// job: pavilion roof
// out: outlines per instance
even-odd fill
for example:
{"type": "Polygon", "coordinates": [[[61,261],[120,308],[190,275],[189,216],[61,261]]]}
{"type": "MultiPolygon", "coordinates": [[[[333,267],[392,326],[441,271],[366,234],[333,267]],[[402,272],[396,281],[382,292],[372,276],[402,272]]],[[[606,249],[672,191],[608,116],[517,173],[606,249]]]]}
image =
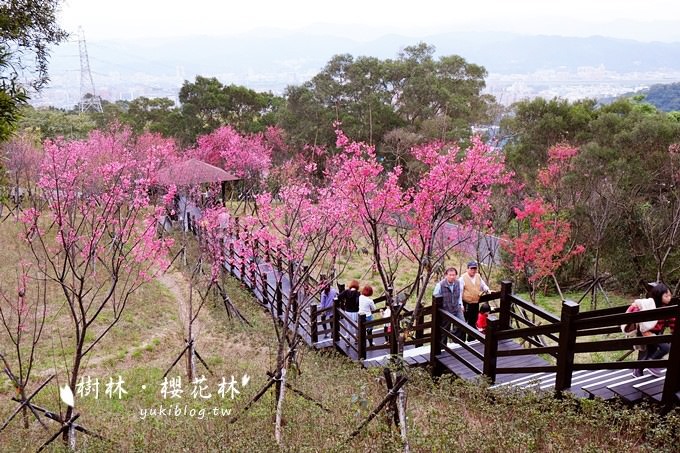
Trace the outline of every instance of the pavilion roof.
{"type": "Polygon", "coordinates": [[[193,158],[185,160],[161,169],[158,174],[158,181],[163,185],[175,185],[180,186],[195,185],[203,183],[209,183],[239,180],[240,178],[231,173],[202,161],[193,158]]]}

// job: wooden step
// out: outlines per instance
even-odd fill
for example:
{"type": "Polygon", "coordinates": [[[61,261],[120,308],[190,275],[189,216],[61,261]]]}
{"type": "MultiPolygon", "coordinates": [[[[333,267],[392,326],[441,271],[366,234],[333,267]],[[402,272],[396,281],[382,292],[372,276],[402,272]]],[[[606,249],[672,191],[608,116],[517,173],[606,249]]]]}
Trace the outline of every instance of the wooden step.
{"type": "Polygon", "coordinates": [[[661,377],[657,377],[653,379],[643,383],[637,384],[634,386],[646,397],[656,402],[661,402],[665,380],[665,376],[661,377]]]}
{"type": "MultiPolygon", "coordinates": [[[[539,387],[542,390],[546,390],[550,388],[554,388],[556,377],[556,373],[552,373],[552,376],[540,382],[539,387]]],[[[588,373],[587,371],[581,370],[572,373],[572,379],[577,378],[588,373]]]]}
{"type": "Polygon", "coordinates": [[[511,386],[515,386],[520,387],[528,384],[532,382],[538,382],[541,378],[552,375],[552,373],[539,373],[534,373],[530,374],[511,380],[499,383],[490,388],[497,388],[511,386]]]}
{"type": "Polygon", "coordinates": [[[579,397],[588,398],[590,395],[583,387],[590,385],[596,384],[615,375],[620,374],[621,370],[598,370],[596,371],[592,371],[584,375],[580,376],[576,379],[572,379],[572,383],[571,387],[565,390],[579,397]]]}
{"type": "Polygon", "coordinates": [[[606,376],[603,376],[603,379],[582,387],[583,390],[587,392],[590,396],[592,398],[598,397],[604,399],[609,399],[614,397],[614,393],[607,389],[607,385],[614,384],[629,379],[631,376],[631,370],[625,369],[613,372],[606,376]]]}
{"type": "Polygon", "coordinates": [[[651,375],[644,375],[640,377],[629,377],[629,379],[607,386],[607,389],[623,400],[629,403],[635,403],[643,399],[644,395],[636,386],[636,384],[643,384],[657,378],[651,375]]]}

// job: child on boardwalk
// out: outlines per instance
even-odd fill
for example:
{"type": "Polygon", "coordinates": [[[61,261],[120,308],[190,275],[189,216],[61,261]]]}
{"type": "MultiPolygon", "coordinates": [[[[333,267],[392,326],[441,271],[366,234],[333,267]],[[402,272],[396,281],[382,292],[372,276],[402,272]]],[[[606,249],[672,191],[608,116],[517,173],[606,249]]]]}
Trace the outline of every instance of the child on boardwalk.
{"type": "Polygon", "coordinates": [[[486,333],[488,322],[488,317],[491,310],[489,303],[482,303],[479,308],[478,319],[477,317],[476,325],[477,329],[482,333],[486,333]]]}

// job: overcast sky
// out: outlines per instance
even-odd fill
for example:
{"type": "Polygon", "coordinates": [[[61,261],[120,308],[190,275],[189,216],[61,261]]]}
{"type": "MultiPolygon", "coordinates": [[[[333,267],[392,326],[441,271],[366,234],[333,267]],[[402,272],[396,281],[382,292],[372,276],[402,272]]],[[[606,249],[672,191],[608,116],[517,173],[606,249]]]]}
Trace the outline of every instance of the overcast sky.
{"type": "Polygon", "coordinates": [[[358,39],[371,39],[384,33],[397,33],[414,36],[454,30],[509,31],[531,34],[554,34],[574,36],[602,35],[643,40],[680,41],[680,0],[463,0],[346,0],[334,2],[319,0],[82,0],[65,0],[59,20],[66,31],[75,32],[81,25],[88,39],[164,37],[194,35],[219,35],[236,34],[262,28],[275,28],[287,30],[327,30],[339,35],[343,25],[348,26],[345,35],[351,36],[355,25],[370,26],[374,35],[352,36],[358,39]],[[334,27],[320,28],[317,24],[333,24],[334,27]]]}

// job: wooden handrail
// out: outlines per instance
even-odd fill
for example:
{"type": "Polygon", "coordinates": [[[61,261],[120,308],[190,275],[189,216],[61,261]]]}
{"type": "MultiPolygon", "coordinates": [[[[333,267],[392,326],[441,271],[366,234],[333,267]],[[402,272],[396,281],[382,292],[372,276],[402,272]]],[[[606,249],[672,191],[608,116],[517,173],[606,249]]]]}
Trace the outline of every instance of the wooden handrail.
{"type": "Polygon", "coordinates": [[[464,358],[457,353],[456,351],[451,349],[447,346],[443,346],[443,347],[449,354],[453,356],[464,365],[468,368],[474,372],[479,375],[483,374],[483,370],[481,370],[474,365],[470,363],[464,358]]]}
{"type": "Polygon", "coordinates": [[[602,335],[606,335],[616,333],[621,333],[620,326],[612,326],[608,327],[605,327],[589,329],[577,330],[577,337],[591,336],[602,335]]]}
{"type": "Polygon", "coordinates": [[[389,318],[385,318],[379,317],[381,318],[374,319],[370,321],[366,321],[365,323],[365,327],[373,327],[386,325],[390,323],[390,319],[389,318]]]}
{"type": "Polygon", "coordinates": [[[344,337],[343,335],[343,338],[355,340],[352,342],[356,342],[357,336],[352,332],[341,322],[339,324],[339,328],[345,332],[347,333],[348,337],[344,337]]]}
{"type": "MultiPolygon", "coordinates": [[[[534,327],[554,325],[555,324],[535,324],[528,320],[520,316],[513,312],[510,312],[510,318],[515,320],[525,325],[530,327],[534,327]]],[[[553,341],[558,342],[559,340],[557,336],[553,335],[553,333],[545,333],[536,335],[541,335],[547,337],[553,341]]],[[[524,339],[531,342],[541,344],[535,340],[528,336],[525,336],[524,339]]],[[[523,328],[517,328],[513,330],[518,330],[523,328]]]]}
{"type": "Polygon", "coordinates": [[[629,305],[623,305],[619,306],[596,310],[583,312],[579,313],[578,319],[585,319],[593,317],[597,317],[616,314],[621,314],[625,313],[629,305]]]}
{"type": "Polygon", "coordinates": [[[480,296],[479,301],[480,305],[482,303],[500,299],[501,295],[501,291],[497,291],[495,292],[491,292],[480,296]]]}
{"type": "MultiPolygon", "coordinates": [[[[447,334],[448,337],[456,344],[460,347],[473,355],[477,358],[481,360],[483,359],[483,354],[482,354],[470,346],[470,345],[456,337],[452,332],[449,332],[445,327],[440,327],[441,331],[447,334]]],[[[447,343],[449,342],[444,343],[443,338],[440,338],[440,343],[444,348],[449,349],[447,343]]]]}
{"type": "Polygon", "coordinates": [[[517,339],[530,336],[546,335],[549,334],[558,333],[560,329],[560,324],[546,324],[537,326],[524,328],[500,331],[496,334],[499,340],[506,339],[517,339]]]}
{"type": "Polygon", "coordinates": [[[577,316],[574,322],[576,328],[580,330],[634,323],[661,319],[672,318],[678,316],[678,306],[668,306],[659,308],[631,313],[612,314],[601,316],[592,316],[582,319],[577,316]]]}
{"type": "Polygon", "coordinates": [[[534,304],[530,302],[526,301],[518,296],[514,294],[510,296],[512,303],[541,317],[546,320],[550,322],[559,322],[559,318],[551,313],[534,304]]]}
{"type": "Polygon", "coordinates": [[[551,355],[555,357],[558,351],[558,346],[549,346],[545,347],[528,348],[518,349],[499,349],[497,352],[497,357],[502,357],[521,356],[526,355],[547,354],[551,355]]]}
{"type": "Polygon", "coordinates": [[[629,338],[605,340],[577,343],[574,348],[576,353],[585,353],[624,350],[628,350],[637,345],[645,345],[671,342],[672,335],[653,335],[651,336],[644,336],[629,338]]]}
{"type": "MultiPolygon", "coordinates": [[[[627,305],[588,312],[579,313],[577,304],[565,303],[561,319],[511,293],[510,282],[503,282],[501,291],[482,296],[479,301],[501,300],[500,319],[491,318],[492,334],[488,337],[444,309],[440,309],[435,299],[431,306],[424,307],[420,317],[412,327],[420,337],[405,342],[405,345],[431,343],[430,361],[434,372],[441,367],[436,356],[445,351],[475,373],[482,373],[480,369],[461,355],[461,349],[451,349],[442,339],[442,333],[484,364],[484,372],[494,381],[496,374],[514,373],[556,372],[555,389],[561,391],[570,387],[572,372],[580,370],[623,369],[639,367],[668,367],[664,388],[663,401],[673,401],[680,387],[680,333],[647,337],[623,338],[578,342],[577,338],[617,333],[621,324],[680,317],[680,307],[675,305],[634,313],[625,313],[627,305]],[[670,359],[620,362],[590,363],[574,363],[574,354],[624,350],[637,345],[659,344],[673,342],[670,359]],[[518,367],[497,367],[497,358],[523,356],[549,353],[557,358],[557,365],[518,367]],[[544,335],[558,344],[547,346],[535,341],[530,342],[539,347],[524,349],[498,349],[500,340],[527,339],[544,335]],[[449,323],[485,345],[483,354],[455,336],[442,323],[449,323]],[[512,311],[513,306],[526,310],[548,323],[537,325],[512,311]],[[510,329],[509,319],[515,319],[528,327],[510,329]],[[424,316],[432,316],[427,322],[424,316]]],[[[365,357],[367,351],[385,351],[394,349],[393,342],[366,347],[365,341],[386,336],[386,331],[368,333],[368,329],[384,327],[390,320],[377,316],[367,323],[363,317],[358,324],[334,306],[321,309],[312,302],[320,298],[316,294],[301,301],[299,329],[308,334],[315,343],[320,335],[332,331],[336,348],[339,341],[345,341],[348,348],[356,352],[360,359],[365,357]],[[329,323],[332,328],[321,330],[319,324],[329,323]],[[326,315],[326,319],[321,321],[321,315],[326,315]],[[309,310],[301,306],[310,306],[309,310]]],[[[270,282],[266,271],[257,278],[254,267],[248,268],[230,243],[230,261],[225,260],[223,267],[233,273],[239,272],[239,279],[247,283],[266,302],[271,299],[272,309],[276,302],[278,312],[290,304],[295,305],[295,297],[283,297],[279,279],[275,278],[276,287],[270,282]]],[[[320,281],[309,274],[308,279],[314,286],[320,281]]],[[[279,262],[282,267],[292,264],[281,259],[279,254],[279,262]]],[[[408,313],[404,310],[398,317],[402,318],[408,313]]],[[[263,245],[255,243],[256,249],[260,250],[263,245]]],[[[375,299],[378,304],[384,297],[375,299]]],[[[255,262],[258,267],[263,263],[255,262]]]]}

